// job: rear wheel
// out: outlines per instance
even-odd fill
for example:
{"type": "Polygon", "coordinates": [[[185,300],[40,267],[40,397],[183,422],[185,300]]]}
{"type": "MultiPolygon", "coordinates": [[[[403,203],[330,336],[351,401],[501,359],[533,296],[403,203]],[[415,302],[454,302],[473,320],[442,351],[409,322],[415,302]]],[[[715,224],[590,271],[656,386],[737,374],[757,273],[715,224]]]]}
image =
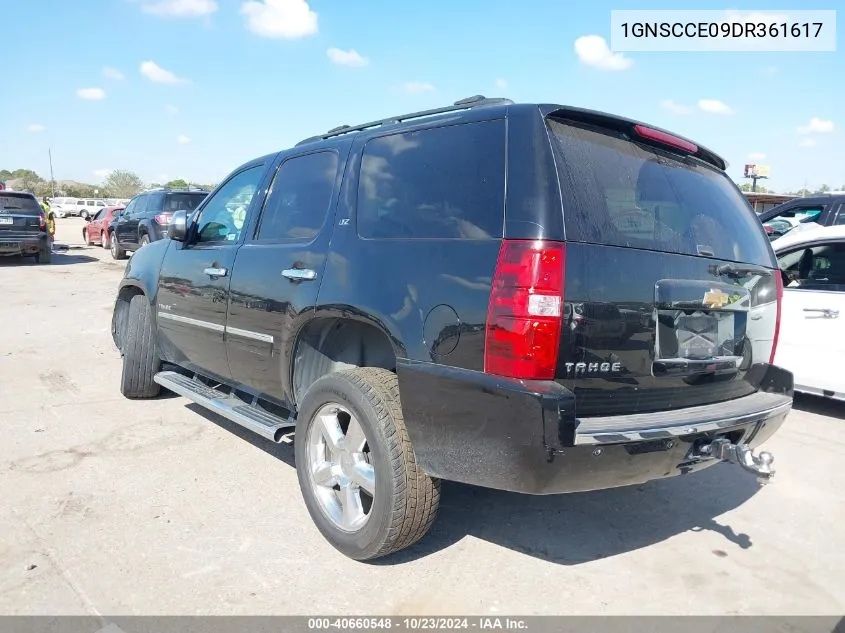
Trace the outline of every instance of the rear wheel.
{"type": "Polygon", "coordinates": [[[90,217],[88,211],[86,210],[82,210],[84,211],[81,211],[80,215],[82,218],[82,219],[86,220],[90,217]]]}
{"type": "Polygon", "coordinates": [[[129,305],[127,318],[124,322],[126,330],[120,334],[123,359],[121,379],[121,393],[128,398],[151,398],[159,395],[161,387],[152,379],[162,366],[156,345],[149,302],[145,296],[140,294],[132,297],[129,305]]]}
{"type": "Polygon", "coordinates": [[[52,249],[48,241],[47,243],[41,246],[40,250],[36,253],[35,258],[35,262],[38,264],[51,264],[52,249]]]}
{"type": "Polygon", "coordinates": [[[100,241],[102,249],[110,249],[110,241],[106,230],[101,231],[100,241]]]}
{"type": "Polygon", "coordinates": [[[139,248],[144,246],[150,243],[150,239],[148,235],[147,234],[143,234],[140,238],[139,243],[139,248]]]}
{"type": "Polygon", "coordinates": [[[83,239],[86,245],[89,246],[93,244],[93,243],[90,239],[89,233],[88,233],[87,229],[83,229],[83,239]]]}
{"type": "Polygon", "coordinates": [[[113,259],[118,260],[124,259],[126,256],[126,251],[121,248],[115,235],[113,233],[109,235],[110,241],[110,249],[113,259]]]}
{"type": "Polygon", "coordinates": [[[436,516],[439,503],[440,481],[429,477],[417,466],[402,414],[396,376],[387,370],[372,368],[360,368],[330,374],[319,379],[311,387],[302,402],[295,442],[297,473],[302,494],[310,515],[323,536],[339,551],[355,560],[369,560],[388,555],[410,546],[427,534],[436,516]]]}

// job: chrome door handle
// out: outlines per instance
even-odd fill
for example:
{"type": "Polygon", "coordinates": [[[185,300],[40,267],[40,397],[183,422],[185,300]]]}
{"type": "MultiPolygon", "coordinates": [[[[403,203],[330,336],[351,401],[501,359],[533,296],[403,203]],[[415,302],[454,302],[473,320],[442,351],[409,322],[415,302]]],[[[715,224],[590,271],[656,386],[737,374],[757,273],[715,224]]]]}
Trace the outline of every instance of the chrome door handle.
{"type": "Polygon", "coordinates": [[[226,268],[210,267],[204,269],[204,273],[212,277],[225,277],[228,272],[226,268]]]}
{"type": "Polygon", "coordinates": [[[821,313],[823,318],[839,318],[839,310],[835,310],[827,308],[811,309],[806,308],[802,311],[806,312],[817,313],[821,313]]]}
{"type": "Polygon", "coordinates": [[[282,271],[282,276],[292,280],[314,280],[317,275],[316,271],[309,269],[287,269],[282,271]]]}

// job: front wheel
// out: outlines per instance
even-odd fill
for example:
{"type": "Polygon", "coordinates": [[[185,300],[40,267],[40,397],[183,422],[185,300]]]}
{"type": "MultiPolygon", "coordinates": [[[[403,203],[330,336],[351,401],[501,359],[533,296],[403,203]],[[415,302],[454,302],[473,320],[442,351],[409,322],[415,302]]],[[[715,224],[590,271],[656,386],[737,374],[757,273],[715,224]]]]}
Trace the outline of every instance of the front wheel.
{"type": "Polygon", "coordinates": [[[90,217],[88,212],[86,211],[88,210],[84,210],[80,213],[80,217],[84,220],[86,220],[90,217]]]}
{"type": "Polygon", "coordinates": [[[158,352],[152,320],[150,304],[144,295],[140,294],[131,297],[127,317],[124,322],[125,331],[120,333],[123,364],[121,378],[121,393],[128,398],[151,398],[160,394],[160,385],[154,381],[154,376],[160,369],[162,364],[158,352]]]}
{"type": "Polygon", "coordinates": [[[120,260],[126,258],[126,251],[120,247],[116,236],[113,232],[110,236],[111,248],[110,246],[111,256],[116,260],[120,260]]]}
{"type": "Polygon", "coordinates": [[[440,482],[428,476],[418,467],[404,422],[396,377],[391,371],[375,368],[360,368],[330,374],[319,379],[311,386],[302,403],[296,432],[295,457],[300,488],[309,513],[323,536],[340,552],[356,560],[370,560],[388,555],[413,545],[427,534],[436,516],[439,504],[440,482]]]}

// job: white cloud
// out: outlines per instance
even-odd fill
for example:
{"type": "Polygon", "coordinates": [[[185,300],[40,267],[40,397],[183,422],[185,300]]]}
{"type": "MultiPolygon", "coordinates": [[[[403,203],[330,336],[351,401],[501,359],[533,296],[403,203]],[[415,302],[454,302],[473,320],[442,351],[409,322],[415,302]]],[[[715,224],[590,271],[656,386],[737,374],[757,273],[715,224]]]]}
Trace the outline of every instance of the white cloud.
{"type": "Polygon", "coordinates": [[[833,131],[835,127],[833,121],[821,119],[817,117],[813,117],[808,124],[797,128],[798,132],[803,134],[812,133],[829,133],[833,131]]]}
{"type": "Polygon", "coordinates": [[[81,88],[76,91],[77,97],[87,100],[101,100],[105,98],[105,91],[99,88],[81,88]]]}
{"type": "Polygon", "coordinates": [[[586,35],[575,40],[574,47],[576,54],[581,62],[585,65],[608,71],[623,71],[633,67],[634,61],[620,53],[613,53],[603,37],[596,35],[586,35]]]}
{"type": "Polygon", "coordinates": [[[412,81],[410,82],[406,82],[403,86],[404,91],[409,94],[417,94],[434,91],[435,89],[433,85],[429,83],[417,81],[412,81]]]}
{"type": "Polygon", "coordinates": [[[804,147],[814,147],[818,145],[818,141],[814,138],[805,138],[800,141],[799,146],[804,147]]]}
{"type": "Polygon", "coordinates": [[[346,51],[336,48],[330,48],[326,51],[328,57],[334,64],[353,67],[361,67],[369,65],[369,60],[359,54],[356,50],[352,49],[346,51]]]}
{"type": "Polygon", "coordinates": [[[110,173],[111,175],[112,170],[110,169],[98,169],[93,171],[93,174],[98,177],[104,179],[109,176],[110,173]]]}
{"type": "Polygon", "coordinates": [[[748,159],[755,160],[763,160],[766,158],[766,154],[764,153],[757,152],[753,152],[748,155],[748,159]]]}
{"type": "Polygon", "coordinates": [[[183,134],[180,134],[177,138],[177,142],[182,145],[190,144],[191,140],[188,136],[187,136],[183,134]]]}
{"type": "Polygon", "coordinates": [[[240,12],[245,16],[248,29],[257,34],[264,37],[287,39],[295,39],[315,34],[318,30],[318,15],[309,6],[306,0],[248,0],[242,4],[240,12]]]}
{"type": "Polygon", "coordinates": [[[112,67],[105,67],[101,73],[107,78],[115,80],[123,80],[125,77],[121,71],[112,67]]]}
{"type": "Polygon", "coordinates": [[[704,111],[709,113],[723,115],[728,115],[733,114],[733,110],[728,105],[721,101],[713,99],[700,99],[698,103],[699,108],[704,111]]]}
{"type": "Polygon", "coordinates": [[[495,82],[495,86],[499,89],[503,90],[508,88],[508,81],[502,78],[498,78],[495,82]]]}
{"type": "Polygon", "coordinates": [[[176,106],[170,104],[166,104],[168,105],[165,105],[165,109],[166,113],[170,115],[174,115],[178,114],[179,110],[176,106]]]}
{"type": "Polygon", "coordinates": [[[46,127],[41,124],[34,123],[27,126],[27,131],[33,133],[40,133],[46,131],[46,127]]]}
{"type": "Polygon", "coordinates": [[[735,10],[728,10],[725,12],[727,16],[725,22],[729,22],[752,23],[756,24],[763,23],[767,24],[778,23],[783,23],[791,20],[788,14],[778,14],[755,11],[745,13],[735,10]]]}
{"type": "Polygon", "coordinates": [[[140,66],[140,72],[150,80],[157,83],[172,84],[186,83],[188,81],[177,76],[172,72],[161,67],[153,61],[145,61],[140,66]]]}
{"type": "Polygon", "coordinates": [[[666,110],[674,114],[679,115],[684,115],[693,113],[693,108],[676,102],[670,99],[668,99],[661,102],[661,107],[666,110]]]}
{"type": "Polygon", "coordinates": [[[160,0],[157,2],[146,3],[142,4],[142,10],[147,13],[151,14],[175,17],[192,17],[209,15],[217,11],[218,7],[216,0],[160,0]]]}

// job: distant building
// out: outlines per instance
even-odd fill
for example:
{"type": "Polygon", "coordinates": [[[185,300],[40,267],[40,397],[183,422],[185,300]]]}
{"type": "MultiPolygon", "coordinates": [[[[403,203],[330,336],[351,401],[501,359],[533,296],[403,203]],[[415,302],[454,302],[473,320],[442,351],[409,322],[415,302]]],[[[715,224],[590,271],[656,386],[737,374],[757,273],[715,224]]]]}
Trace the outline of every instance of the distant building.
{"type": "Polygon", "coordinates": [[[761,213],[773,207],[793,199],[797,196],[785,194],[766,193],[754,192],[743,192],[748,201],[756,213],[761,213]]]}

